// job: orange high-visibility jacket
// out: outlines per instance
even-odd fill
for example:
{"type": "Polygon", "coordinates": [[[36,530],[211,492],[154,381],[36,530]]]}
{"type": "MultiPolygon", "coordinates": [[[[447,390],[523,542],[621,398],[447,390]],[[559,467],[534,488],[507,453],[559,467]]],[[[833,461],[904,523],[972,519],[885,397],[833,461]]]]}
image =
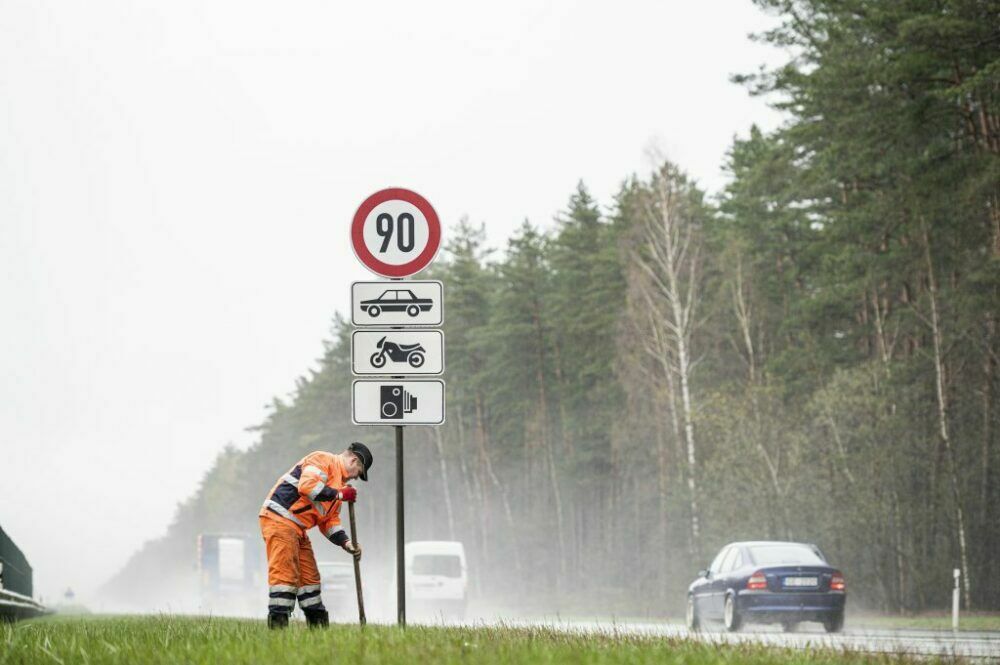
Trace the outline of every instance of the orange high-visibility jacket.
{"type": "Polygon", "coordinates": [[[348,539],[340,522],[340,509],[339,490],[346,485],[346,473],[338,455],[322,451],[316,451],[307,455],[279,479],[266,498],[259,514],[262,517],[292,522],[304,532],[317,524],[325,536],[340,546],[348,539]]]}

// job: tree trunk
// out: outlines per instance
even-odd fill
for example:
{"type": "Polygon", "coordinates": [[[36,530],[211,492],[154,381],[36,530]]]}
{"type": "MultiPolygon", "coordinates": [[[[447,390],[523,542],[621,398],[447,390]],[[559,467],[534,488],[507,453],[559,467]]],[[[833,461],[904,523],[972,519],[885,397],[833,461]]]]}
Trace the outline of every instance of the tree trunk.
{"type": "MultiPolygon", "coordinates": [[[[481,463],[486,475],[499,495],[510,534],[514,532],[515,525],[509,499],[509,494],[494,470],[487,446],[487,437],[482,396],[477,393],[475,398],[476,414],[481,463]]],[[[513,551],[515,569],[520,577],[522,571],[519,548],[514,546],[513,551]]]]}
{"type": "Polygon", "coordinates": [[[983,399],[983,416],[981,462],[981,474],[980,503],[982,510],[982,524],[986,527],[990,526],[989,517],[990,509],[989,505],[993,430],[992,426],[993,386],[995,379],[996,362],[992,350],[997,324],[993,314],[989,313],[986,318],[986,350],[983,361],[983,368],[984,372],[982,393],[983,399]]]}
{"type": "Polygon", "coordinates": [[[655,185],[654,199],[647,209],[643,240],[647,255],[635,254],[636,263],[649,279],[650,286],[666,309],[661,324],[667,331],[676,364],[676,374],[679,382],[681,414],[687,466],[686,478],[690,510],[690,530],[693,556],[700,557],[700,515],[698,504],[697,456],[690,382],[692,367],[690,340],[695,323],[694,312],[700,295],[698,291],[699,270],[698,245],[694,240],[693,220],[686,219],[680,209],[674,177],[668,168],[663,168],[655,185]]]}
{"type": "Polygon", "coordinates": [[[443,493],[447,522],[448,526],[449,540],[456,541],[455,531],[455,527],[447,465],[446,457],[444,453],[443,439],[441,427],[434,427],[432,437],[434,441],[439,461],[439,465],[443,489],[443,493]]]}
{"type": "Polygon", "coordinates": [[[755,427],[753,438],[755,445],[767,469],[776,500],[782,512],[783,525],[781,530],[787,539],[792,540],[791,523],[788,503],[785,498],[785,493],[780,481],[778,464],[764,445],[765,440],[757,390],[758,377],[757,362],[757,353],[754,345],[752,332],[753,326],[753,313],[744,294],[744,283],[741,258],[737,257],[735,281],[733,288],[733,301],[734,311],[740,331],[746,355],[745,361],[748,369],[747,390],[751,398],[751,406],[755,427]]]}
{"type": "Polygon", "coordinates": [[[925,222],[923,233],[926,266],[928,273],[928,284],[931,314],[931,323],[935,372],[935,382],[939,435],[945,449],[955,509],[956,528],[959,541],[963,588],[966,609],[971,609],[971,583],[969,577],[968,551],[966,528],[956,461],[952,441],[950,436],[945,388],[945,368],[942,349],[942,336],[937,301],[938,297],[936,280],[931,257],[929,232],[925,222]]]}
{"type": "Polygon", "coordinates": [[[555,356],[554,371],[555,371],[557,387],[559,391],[560,395],[558,402],[559,406],[560,426],[560,454],[566,455],[569,449],[568,438],[568,419],[566,411],[564,399],[562,397],[565,393],[566,387],[562,369],[561,346],[558,337],[555,338],[553,347],[555,356]]]}
{"type": "Polygon", "coordinates": [[[536,378],[539,392],[539,405],[542,421],[540,430],[548,471],[549,481],[556,510],[556,526],[559,548],[559,564],[560,574],[557,581],[565,579],[567,571],[567,564],[563,507],[562,499],[551,442],[547,432],[548,426],[548,404],[545,378],[544,373],[545,360],[544,355],[544,333],[541,324],[539,306],[536,300],[533,304],[532,316],[537,338],[536,378]]]}

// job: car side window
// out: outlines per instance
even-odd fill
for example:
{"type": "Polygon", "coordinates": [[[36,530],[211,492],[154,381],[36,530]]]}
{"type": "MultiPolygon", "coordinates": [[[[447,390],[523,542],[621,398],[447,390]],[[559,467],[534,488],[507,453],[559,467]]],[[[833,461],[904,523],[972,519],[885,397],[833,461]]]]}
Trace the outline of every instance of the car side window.
{"type": "Polygon", "coordinates": [[[408,290],[400,293],[405,293],[408,300],[417,300],[417,298],[415,294],[411,291],[408,290]]]}
{"type": "Polygon", "coordinates": [[[743,559],[742,554],[738,548],[734,548],[735,554],[729,563],[729,567],[725,570],[730,571],[737,570],[743,566],[743,559]]]}
{"type": "Polygon", "coordinates": [[[738,552],[738,548],[732,547],[727,553],[721,564],[720,572],[729,572],[732,568],[732,563],[735,557],[738,552]]]}
{"type": "Polygon", "coordinates": [[[729,552],[732,548],[723,548],[717,556],[713,561],[708,570],[713,574],[718,573],[721,569],[722,562],[724,558],[729,552]]]}

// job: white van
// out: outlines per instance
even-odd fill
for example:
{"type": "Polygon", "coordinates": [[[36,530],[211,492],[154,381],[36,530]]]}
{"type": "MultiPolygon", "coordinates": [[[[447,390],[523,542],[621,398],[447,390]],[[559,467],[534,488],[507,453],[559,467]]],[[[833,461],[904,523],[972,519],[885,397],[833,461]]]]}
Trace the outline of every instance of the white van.
{"type": "Polygon", "coordinates": [[[415,541],[405,544],[405,556],[407,596],[417,612],[422,610],[462,619],[466,609],[468,578],[465,551],[461,542],[453,541],[415,541]]]}
{"type": "Polygon", "coordinates": [[[325,603],[334,606],[344,605],[349,606],[355,602],[356,594],[354,576],[353,563],[342,561],[318,561],[317,566],[321,579],[321,592],[325,603]]]}

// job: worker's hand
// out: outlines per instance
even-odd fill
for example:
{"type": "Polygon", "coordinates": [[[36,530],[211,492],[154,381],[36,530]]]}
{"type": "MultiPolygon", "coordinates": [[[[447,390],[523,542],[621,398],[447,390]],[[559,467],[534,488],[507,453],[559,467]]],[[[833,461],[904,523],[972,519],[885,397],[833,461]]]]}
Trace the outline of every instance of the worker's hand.
{"type": "Polygon", "coordinates": [[[353,556],[356,560],[360,560],[362,552],[360,544],[358,544],[350,540],[349,540],[344,544],[343,549],[353,556]]]}
{"type": "Polygon", "coordinates": [[[344,487],[339,490],[339,498],[341,501],[354,502],[357,496],[357,492],[355,488],[349,485],[344,487]]]}

